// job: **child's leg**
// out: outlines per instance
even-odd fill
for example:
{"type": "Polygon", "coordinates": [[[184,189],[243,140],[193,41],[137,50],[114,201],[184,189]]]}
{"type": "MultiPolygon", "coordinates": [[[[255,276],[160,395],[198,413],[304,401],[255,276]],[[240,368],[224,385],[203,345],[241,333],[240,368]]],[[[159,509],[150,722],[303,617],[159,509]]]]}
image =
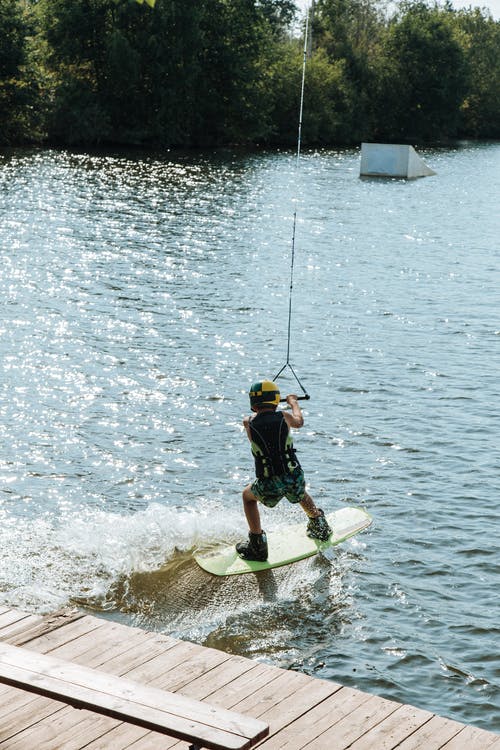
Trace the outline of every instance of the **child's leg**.
{"type": "Polygon", "coordinates": [[[260,516],[258,505],[258,501],[251,489],[251,485],[248,484],[243,491],[243,500],[244,510],[250,532],[257,534],[261,534],[262,532],[260,516]]]}
{"type": "Polygon", "coordinates": [[[244,560],[266,561],[268,556],[268,551],[267,538],[261,527],[260,516],[258,505],[258,501],[251,488],[250,484],[243,490],[243,500],[244,510],[250,531],[248,540],[240,543],[236,544],[236,551],[244,560]]]}
{"type": "Polygon", "coordinates": [[[304,499],[299,503],[308,516],[309,520],[307,526],[307,534],[310,538],[317,539],[321,541],[327,541],[332,532],[332,530],[326,519],[323,511],[317,507],[311,497],[305,492],[304,499]]]}
{"type": "Polygon", "coordinates": [[[316,518],[322,515],[322,511],[317,508],[313,500],[310,495],[306,492],[304,495],[304,499],[299,503],[309,518],[316,518]]]}

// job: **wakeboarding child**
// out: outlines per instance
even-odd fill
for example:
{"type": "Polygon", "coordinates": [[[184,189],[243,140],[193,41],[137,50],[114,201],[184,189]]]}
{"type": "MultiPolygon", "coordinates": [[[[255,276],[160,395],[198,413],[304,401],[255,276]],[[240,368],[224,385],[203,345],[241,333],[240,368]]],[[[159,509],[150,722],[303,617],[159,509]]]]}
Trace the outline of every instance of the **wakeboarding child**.
{"type": "Polygon", "coordinates": [[[280,400],[280,391],[275,383],[268,380],[252,384],[249,393],[251,410],[255,413],[244,418],[243,422],[251,447],[255,462],[256,480],[243,489],[243,506],[249,529],[249,539],[236,545],[237,552],[243,558],[249,560],[266,561],[268,556],[268,548],[266,534],[262,529],[258,504],[260,502],[267,507],[274,508],[284,496],[293,504],[299,503],[309,518],[307,526],[307,535],[312,538],[326,541],[332,532],[321,509],[317,508],[311,496],[306,492],[304,473],[297,459],[289,429],[303,427],[304,420],[296,395],[290,394],[285,398],[292,411],[276,411],[280,400]]]}

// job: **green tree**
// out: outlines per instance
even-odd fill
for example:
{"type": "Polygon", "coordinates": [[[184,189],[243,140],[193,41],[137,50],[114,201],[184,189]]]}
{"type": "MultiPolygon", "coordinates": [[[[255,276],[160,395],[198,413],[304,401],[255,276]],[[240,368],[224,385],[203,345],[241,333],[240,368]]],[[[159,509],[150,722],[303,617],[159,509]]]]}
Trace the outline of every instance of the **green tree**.
{"type": "Polygon", "coordinates": [[[199,25],[201,14],[196,0],[170,1],[159,2],[154,9],[126,0],[73,0],[70,4],[64,0],[42,0],[44,27],[50,51],[49,64],[57,79],[54,97],[53,115],[49,130],[50,136],[59,141],[70,143],[114,142],[168,145],[187,142],[194,104],[193,79],[199,75],[198,54],[200,34],[199,25]]]}
{"type": "Polygon", "coordinates": [[[450,11],[437,8],[430,8],[423,3],[419,2],[413,4],[401,3],[400,12],[389,26],[384,45],[381,72],[378,88],[378,136],[394,140],[431,141],[456,135],[460,120],[460,110],[468,85],[468,66],[464,51],[456,35],[453,25],[453,15],[450,11]]]}
{"type": "Polygon", "coordinates": [[[341,69],[342,91],[338,94],[340,109],[337,114],[338,126],[336,130],[343,143],[353,143],[369,136],[373,128],[373,93],[376,87],[378,65],[377,61],[380,56],[381,39],[384,29],[384,3],[370,0],[318,0],[313,29],[316,47],[325,50],[328,59],[337,72],[337,79],[341,69]]]}
{"type": "Polygon", "coordinates": [[[469,68],[469,87],[461,107],[461,118],[460,131],[463,135],[481,138],[500,138],[500,22],[494,20],[487,11],[477,8],[459,11],[454,15],[469,68]]]}
{"type": "Polygon", "coordinates": [[[304,98],[303,135],[304,144],[327,145],[334,143],[349,144],[359,140],[363,124],[353,121],[356,110],[357,93],[348,72],[345,59],[330,61],[324,50],[318,50],[310,61],[308,68],[308,83],[304,98]]]}
{"type": "Polygon", "coordinates": [[[257,6],[261,11],[264,17],[269,25],[273,35],[282,38],[289,32],[291,25],[296,18],[297,10],[296,6],[293,0],[257,0],[257,6]]]}
{"type": "Polygon", "coordinates": [[[43,28],[47,44],[47,63],[53,74],[53,98],[51,115],[48,126],[49,138],[69,144],[81,142],[98,143],[110,133],[110,123],[102,100],[106,81],[105,65],[107,40],[113,20],[111,4],[103,0],[77,0],[68,4],[65,0],[41,0],[40,7],[43,28]]]}
{"type": "Polygon", "coordinates": [[[384,21],[384,3],[371,0],[318,0],[314,18],[314,35],[320,46],[324,47],[330,59],[345,59],[351,65],[355,66],[359,60],[367,60],[376,52],[384,21]]]}
{"type": "Polygon", "coordinates": [[[50,136],[62,142],[115,142],[186,146],[248,141],[262,136],[269,126],[268,117],[270,95],[265,86],[267,50],[273,44],[280,15],[273,15],[280,4],[269,0],[258,5],[254,0],[163,0],[152,9],[128,0],[42,0],[45,33],[50,50],[49,63],[57,79],[50,136]]]}
{"type": "Polygon", "coordinates": [[[208,145],[230,143],[246,143],[262,139],[269,130],[270,93],[266,86],[268,78],[269,50],[273,45],[271,29],[262,11],[253,0],[205,0],[202,27],[202,45],[200,49],[200,74],[196,90],[196,109],[197,125],[193,132],[193,142],[197,145],[208,145]]]}
{"type": "MultiPolygon", "coordinates": [[[[158,0],[154,8],[127,0],[0,0],[0,139],[5,143],[47,138],[58,143],[85,144],[109,142],[161,146],[208,146],[239,143],[296,144],[300,97],[303,43],[289,33],[296,14],[293,0],[158,0]]],[[[498,137],[500,126],[500,26],[484,10],[461,11],[404,0],[389,21],[384,14],[384,0],[317,0],[313,29],[313,53],[307,64],[302,134],[303,144],[357,143],[365,139],[433,140],[455,136],[498,137]]]]}
{"type": "Polygon", "coordinates": [[[0,0],[0,143],[7,144],[14,140],[18,130],[22,107],[26,101],[25,92],[25,84],[23,78],[23,66],[26,60],[26,39],[28,32],[28,23],[19,0],[0,0]]]}

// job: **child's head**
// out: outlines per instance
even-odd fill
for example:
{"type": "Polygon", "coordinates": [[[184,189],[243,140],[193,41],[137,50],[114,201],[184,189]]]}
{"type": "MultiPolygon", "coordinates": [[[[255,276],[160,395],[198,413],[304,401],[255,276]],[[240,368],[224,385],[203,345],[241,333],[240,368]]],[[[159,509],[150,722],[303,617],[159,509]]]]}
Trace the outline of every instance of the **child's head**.
{"type": "Polygon", "coordinates": [[[250,400],[250,404],[252,411],[259,411],[263,409],[276,408],[280,401],[280,392],[278,386],[272,381],[266,380],[254,383],[250,388],[249,394],[250,400]]]}

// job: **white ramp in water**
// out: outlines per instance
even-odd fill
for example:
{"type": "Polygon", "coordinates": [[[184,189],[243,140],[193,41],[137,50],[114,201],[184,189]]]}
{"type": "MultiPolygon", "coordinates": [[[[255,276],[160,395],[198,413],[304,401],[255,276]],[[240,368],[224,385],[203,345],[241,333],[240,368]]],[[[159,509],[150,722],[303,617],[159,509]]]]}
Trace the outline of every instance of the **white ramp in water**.
{"type": "Polygon", "coordinates": [[[361,152],[360,176],[400,177],[409,179],[426,176],[430,176],[436,174],[421,158],[412,146],[399,144],[366,143],[362,143],[361,152]]]}

